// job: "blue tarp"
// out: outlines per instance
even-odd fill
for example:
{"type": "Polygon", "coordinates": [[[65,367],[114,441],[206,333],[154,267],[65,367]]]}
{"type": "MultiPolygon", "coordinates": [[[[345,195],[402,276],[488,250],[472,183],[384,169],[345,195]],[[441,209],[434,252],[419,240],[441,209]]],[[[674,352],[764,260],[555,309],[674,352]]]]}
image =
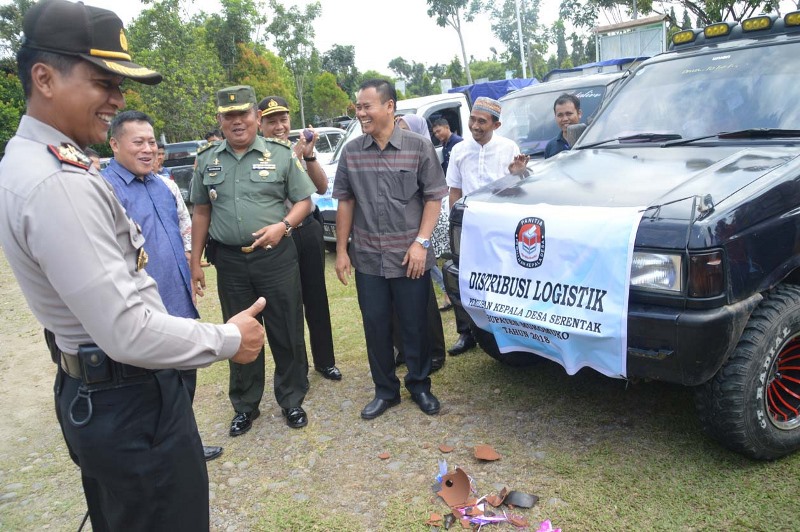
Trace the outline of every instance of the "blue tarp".
{"type": "Polygon", "coordinates": [[[539,82],[534,78],[527,78],[525,79],[513,79],[492,81],[457,87],[451,89],[447,92],[453,93],[458,92],[464,93],[468,98],[471,105],[478,97],[485,96],[495,99],[499,99],[506,94],[539,82]]]}

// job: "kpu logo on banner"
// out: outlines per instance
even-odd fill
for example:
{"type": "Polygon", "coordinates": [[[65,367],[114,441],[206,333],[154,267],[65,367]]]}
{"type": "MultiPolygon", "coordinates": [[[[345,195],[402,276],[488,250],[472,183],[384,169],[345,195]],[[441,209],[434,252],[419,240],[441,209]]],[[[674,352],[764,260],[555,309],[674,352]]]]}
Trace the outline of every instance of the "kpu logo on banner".
{"type": "Polygon", "coordinates": [[[518,225],[515,234],[516,238],[515,245],[517,262],[522,266],[528,268],[535,268],[540,266],[543,262],[545,251],[545,225],[542,219],[535,217],[529,217],[521,220],[518,225]]]}

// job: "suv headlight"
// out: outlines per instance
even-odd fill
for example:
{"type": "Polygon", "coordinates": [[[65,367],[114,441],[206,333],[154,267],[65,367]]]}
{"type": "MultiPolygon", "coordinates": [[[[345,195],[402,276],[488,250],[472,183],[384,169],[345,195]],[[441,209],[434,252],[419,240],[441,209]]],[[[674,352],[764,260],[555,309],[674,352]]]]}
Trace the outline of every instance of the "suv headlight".
{"type": "Polygon", "coordinates": [[[680,293],[683,289],[682,276],[682,256],[677,254],[642,252],[634,251],[631,268],[631,287],[635,289],[665,291],[680,293]]]}

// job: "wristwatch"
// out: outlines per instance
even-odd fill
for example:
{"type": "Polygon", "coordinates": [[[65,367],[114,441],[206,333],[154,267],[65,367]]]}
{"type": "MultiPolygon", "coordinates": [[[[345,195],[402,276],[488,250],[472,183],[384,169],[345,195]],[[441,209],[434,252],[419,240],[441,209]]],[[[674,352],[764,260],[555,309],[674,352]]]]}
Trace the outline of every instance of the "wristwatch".
{"type": "Polygon", "coordinates": [[[285,233],[284,237],[288,237],[290,236],[293,229],[292,225],[285,219],[282,220],[286,227],[285,233]]]}
{"type": "Polygon", "coordinates": [[[415,242],[419,243],[423,248],[428,249],[430,246],[430,240],[418,236],[415,240],[415,242]]]}

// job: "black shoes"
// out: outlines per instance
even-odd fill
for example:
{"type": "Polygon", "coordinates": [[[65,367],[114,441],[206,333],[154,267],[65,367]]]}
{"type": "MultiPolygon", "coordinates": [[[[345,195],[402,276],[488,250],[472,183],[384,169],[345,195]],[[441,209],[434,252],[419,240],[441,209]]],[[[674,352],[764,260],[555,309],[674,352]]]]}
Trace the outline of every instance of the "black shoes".
{"type": "Polygon", "coordinates": [[[477,345],[476,341],[470,333],[462,333],[459,337],[455,343],[447,352],[452,356],[456,356],[464,353],[469,350],[473,348],[477,345]]]}
{"type": "Polygon", "coordinates": [[[367,404],[361,412],[361,417],[366,420],[374,419],[383,414],[387,409],[400,404],[400,399],[399,397],[389,400],[381,399],[376,397],[371,402],[367,404]]]}
{"type": "Polygon", "coordinates": [[[305,427],[308,423],[307,415],[302,407],[294,407],[288,409],[282,408],[282,413],[286,420],[287,425],[291,428],[300,428],[305,427]]]}
{"type": "Polygon", "coordinates": [[[417,404],[422,412],[428,415],[433,415],[438,413],[440,409],[440,404],[437,398],[431,392],[421,392],[419,393],[412,393],[411,396],[412,400],[417,404]]]}
{"type": "Polygon", "coordinates": [[[206,462],[213,460],[218,457],[223,453],[223,448],[218,446],[203,446],[204,458],[206,462]]]}
{"type": "Polygon", "coordinates": [[[319,367],[315,366],[315,370],[321,374],[325,378],[331,380],[338,381],[342,379],[342,375],[339,369],[335,366],[323,367],[319,367]]]}
{"type": "Polygon", "coordinates": [[[257,408],[256,411],[244,413],[236,413],[231,423],[229,434],[232,437],[238,436],[243,434],[250,430],[253,421],[260,416],[260,412],[257,408]]]}
{"type": "Polygon", "coordinates": [[[445,356],[437,357],[439,356],[432,358],[430,374],[432,374],[442,369],[445,363],[445,356]]]}

